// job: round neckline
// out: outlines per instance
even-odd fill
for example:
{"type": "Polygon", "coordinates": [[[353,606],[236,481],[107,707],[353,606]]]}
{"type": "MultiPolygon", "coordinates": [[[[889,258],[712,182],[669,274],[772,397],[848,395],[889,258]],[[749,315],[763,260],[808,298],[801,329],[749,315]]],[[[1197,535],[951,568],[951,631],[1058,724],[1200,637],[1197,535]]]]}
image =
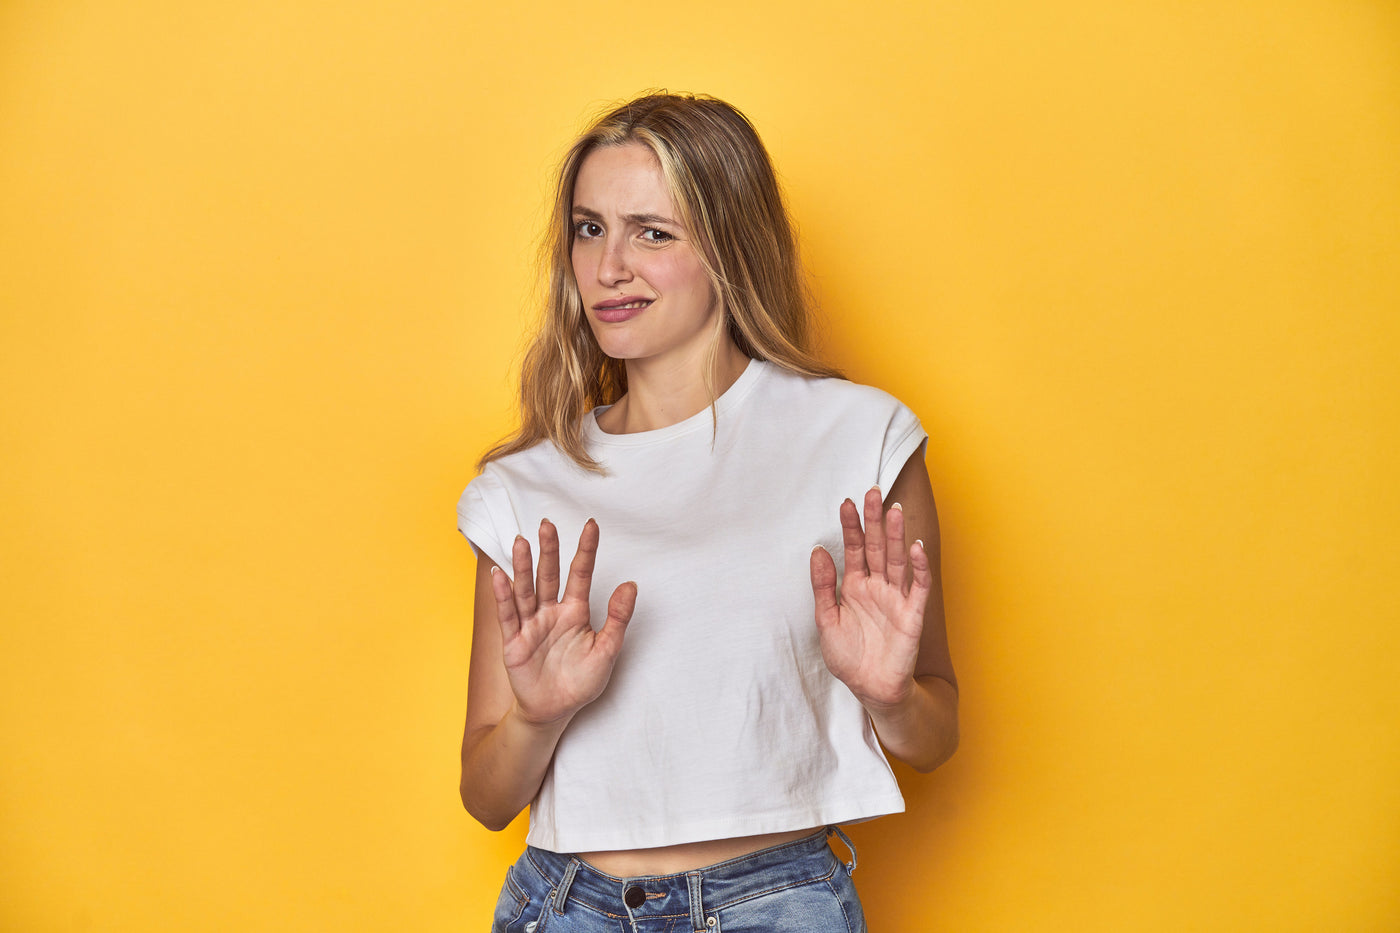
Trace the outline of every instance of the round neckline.
{"type": "MultiPolygon", "coordinates": [[[[582,426],[584,438],[588,443],[614,447],[627,447],[640,446],[668,440],[691,432],[698,428],[712,425],[709,406],[693,415],[674,424],[652,430],[632,433],[616,434],[606,432],[598,425],[597,416],[612,406],[595,407],[585,415],[582,426]]],[[[766,361],[750,359],[744,370],[727,389],[715,401],[714,407],[717,417],[721,417],[741,403],[769,366],[766,361]]]]}

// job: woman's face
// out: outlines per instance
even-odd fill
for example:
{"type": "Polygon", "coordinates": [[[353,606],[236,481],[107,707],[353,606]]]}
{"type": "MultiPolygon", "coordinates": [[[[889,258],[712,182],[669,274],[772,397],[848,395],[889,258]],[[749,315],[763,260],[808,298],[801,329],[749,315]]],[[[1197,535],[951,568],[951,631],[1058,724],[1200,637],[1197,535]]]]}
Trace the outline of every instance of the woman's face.
{"type": "Polygon", "coordinates": [[[655,155],[640,143],[596,148],[582,161],[575,183],[572,206],[573,237],[571,264],[591,328],[603,352],[611,358],[633,361],[655,361],[681,365],[703,361],[722,309],[689,231],[683,226],[655,155]]]}

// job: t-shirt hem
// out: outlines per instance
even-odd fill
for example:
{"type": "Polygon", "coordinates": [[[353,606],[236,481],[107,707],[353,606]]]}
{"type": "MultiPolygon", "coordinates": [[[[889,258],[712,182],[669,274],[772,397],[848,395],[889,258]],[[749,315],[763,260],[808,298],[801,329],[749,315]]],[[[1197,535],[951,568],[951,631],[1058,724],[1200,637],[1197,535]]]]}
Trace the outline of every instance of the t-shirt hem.
{"type": "Polygon", "coordinates": [[[891,453],[880,468],[879,484],[884,492],[888,493],[894,482],[912,457],[927,441],[928,435],[921,425],[916,422],[891,449],[891,453]]]}
{"type": "Polygon", "coordinates": [[[479,560],[483,554],[508,572],[511,566],[509,555],[498,550],[494,534],[488,529],[459,512],[459,530],[471,545],[479,560]]]}
{"type": "Polygon", "coordinates": [[[863,821],[905,811],[903,795],[896,793],[844,806],[793,810],[743,819],[709,819],[683,824],[667,823],[665,834],[651,834],[632,831],[611,833],[585,831],[569,834],[537,832],[533,825],[527,836],[526,843],[540,849],[562,853],[642,849],[704,841],[781,832],[863,821]]]}

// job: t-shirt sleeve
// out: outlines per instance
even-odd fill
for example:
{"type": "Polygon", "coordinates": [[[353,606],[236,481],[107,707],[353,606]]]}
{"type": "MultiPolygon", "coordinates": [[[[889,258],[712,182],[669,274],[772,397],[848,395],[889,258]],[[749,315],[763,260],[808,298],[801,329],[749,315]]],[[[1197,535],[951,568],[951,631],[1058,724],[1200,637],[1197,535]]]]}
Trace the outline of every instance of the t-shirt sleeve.
{"type": "Polygon", "coordinates": [[[471,481],[457,503],[458,528],[471,545],[478,558],[483,554],[509,572],[511,565],[509,542],[513,542],[519,528],[508,494],[502,484],[488,473],[483,473],[471,481]]]}
{"type": "Polygon", "coordinates": [[[885,430],[880,460],[878,486],[887,493],[905,465],[913,455],[923,456],[928,436],[916,415],[906,406],[891,397],[892,409],[885,430]]]}

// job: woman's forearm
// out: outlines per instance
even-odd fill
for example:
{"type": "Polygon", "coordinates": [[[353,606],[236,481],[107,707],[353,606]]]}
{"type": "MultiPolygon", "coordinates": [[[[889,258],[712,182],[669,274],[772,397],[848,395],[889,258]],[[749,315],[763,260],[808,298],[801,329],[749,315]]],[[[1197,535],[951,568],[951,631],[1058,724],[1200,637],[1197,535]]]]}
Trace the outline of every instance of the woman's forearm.
{"type": "Polygon", "coordinates": [[[469,813],[491,831],[503,830],[535,797],[543,780],[560,737],[570,719],[542,725],[529,722],[520,716],[518,708],[513,705],[496,725],[480,728],[463,737],[460,793],[463,804],[469,813]]]}
{"type": "Polygon", "coordinates": [[[948,681],[938,676],[927,675],[914,678],[913,687],[904,701],[892,707],[868,709],[881,744],[888,752],[920,772],[930,772],[948,759],[956,749],[959,741],[957,689],[948,681]]]}

